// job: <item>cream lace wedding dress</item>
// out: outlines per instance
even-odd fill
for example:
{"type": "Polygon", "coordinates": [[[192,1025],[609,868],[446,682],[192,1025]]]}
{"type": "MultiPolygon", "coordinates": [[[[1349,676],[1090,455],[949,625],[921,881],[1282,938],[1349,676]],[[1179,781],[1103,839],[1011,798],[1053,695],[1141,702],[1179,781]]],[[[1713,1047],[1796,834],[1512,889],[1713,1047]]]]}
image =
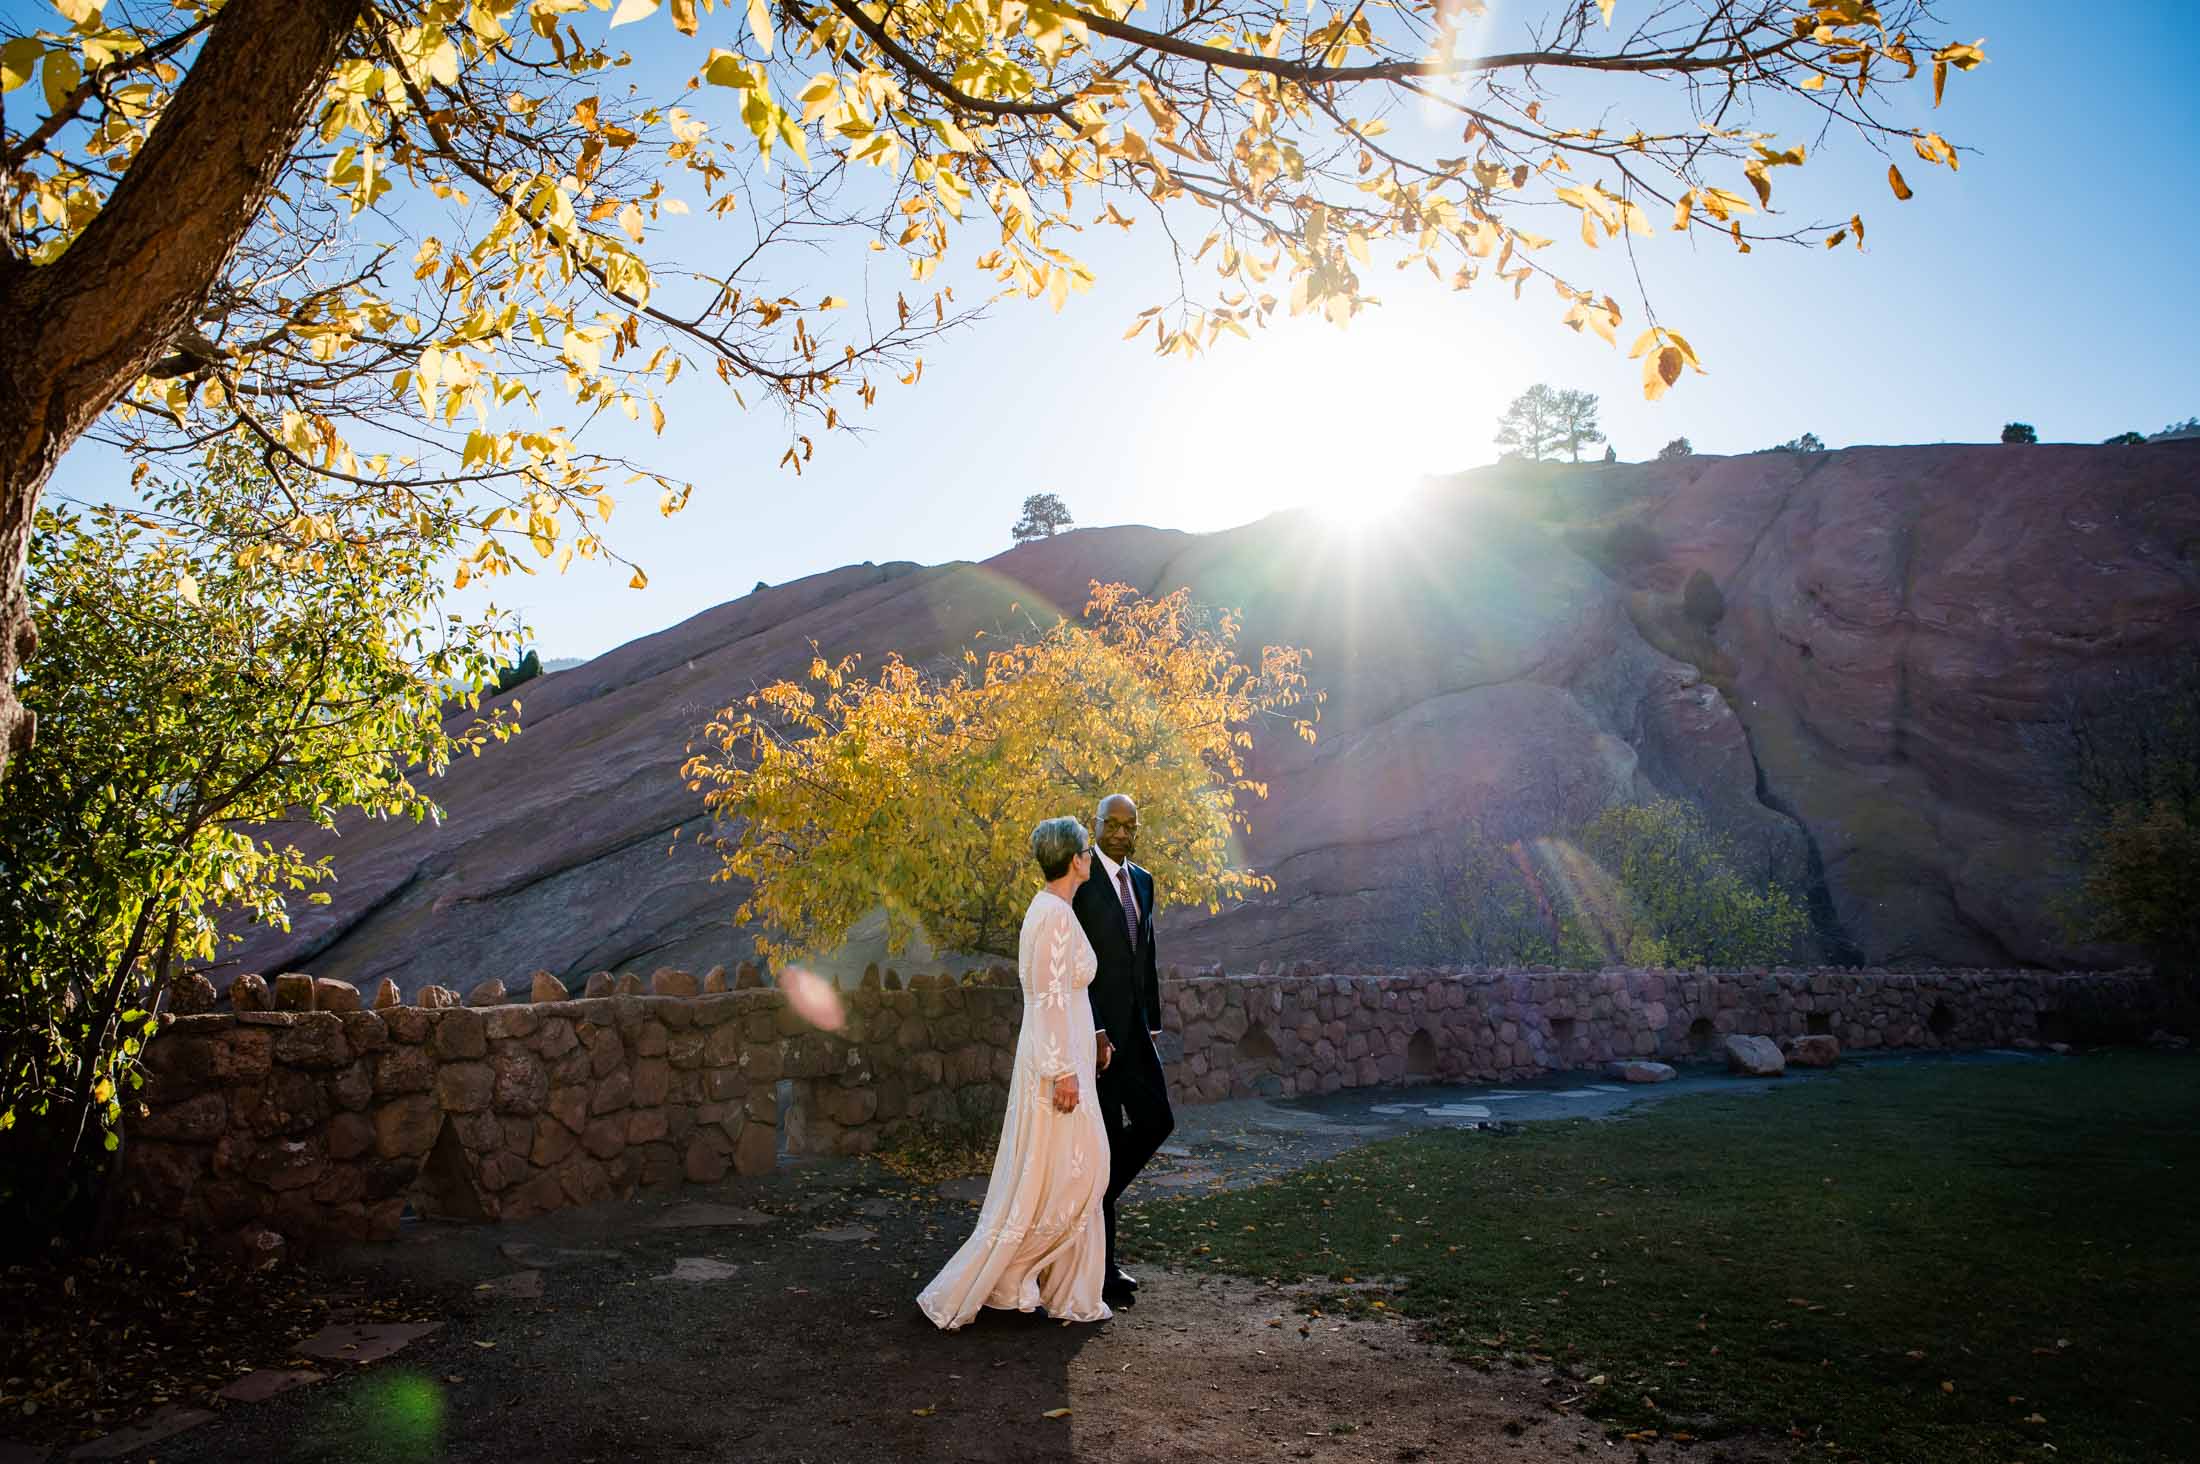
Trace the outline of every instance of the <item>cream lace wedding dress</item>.
{"type": "Polygon", "coordinates": [[[1098,962],[1069,903],[1042,889],[1028,908],[1019,943],[1019,974],[1024,996],[1024,1012],[1007,1106],[991,1181],[974,1233],[918,1298],[920,1308],[943,1330],[958,1330],[984,1306],[1027,1311],[1043,1307],[1050,1319],[1103,1321],[1113,1314],[1101,1298],[1106,1257],[1101,1207],[1109,1174],[1109,1148],[1094,1092],[1096,1041],[1086,991],[1098,962]],[[1055,1078],[1074,1071],[1080,1092],[1077,1109],[1064,1115],[1052,1103],[1055,1078]]]}

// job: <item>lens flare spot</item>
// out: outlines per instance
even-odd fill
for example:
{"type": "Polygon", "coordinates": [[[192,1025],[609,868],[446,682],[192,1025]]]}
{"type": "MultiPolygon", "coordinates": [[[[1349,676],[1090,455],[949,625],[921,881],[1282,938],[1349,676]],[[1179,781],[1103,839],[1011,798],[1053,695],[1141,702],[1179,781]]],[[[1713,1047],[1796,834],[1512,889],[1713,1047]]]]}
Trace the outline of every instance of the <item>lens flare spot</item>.
{"type": "Polygon", "coordinates": [[[803,968],[791,967],[781,973],[778,984],[792,1010],[804,1020],[823,1031],[839,1031],[847,1018],[838,988],[827,979],[803,968]]]}

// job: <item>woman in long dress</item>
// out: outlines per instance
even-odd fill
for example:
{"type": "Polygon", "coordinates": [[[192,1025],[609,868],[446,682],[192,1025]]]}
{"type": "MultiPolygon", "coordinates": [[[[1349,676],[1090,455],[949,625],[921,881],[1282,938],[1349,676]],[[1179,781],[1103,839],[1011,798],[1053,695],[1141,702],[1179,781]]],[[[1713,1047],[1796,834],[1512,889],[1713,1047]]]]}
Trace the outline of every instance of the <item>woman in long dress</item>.
{"type": "Polygon", "coordinates": [[[1018,961],[1024,1008],[1009,1096],[991,1180],[975,1231],[918,1298],[920,1309],[943,1330],[960,1329],[984,1307],[1030,1311],[1041,1307],[1053,1320],[1103,1321],[1113,1314],[1101,1297],[1106,1259],[1102,1209],[1109,1171],[1108,1137],[1093,1098],[1096,1044],[1087,991],[1097,960],[1069,903],[1089,874],[1093,858],[1087,830],[1073,817],[1041,822],[1030,841],[1047,885],[1033,897],[1021,930],[1018,961]]]}

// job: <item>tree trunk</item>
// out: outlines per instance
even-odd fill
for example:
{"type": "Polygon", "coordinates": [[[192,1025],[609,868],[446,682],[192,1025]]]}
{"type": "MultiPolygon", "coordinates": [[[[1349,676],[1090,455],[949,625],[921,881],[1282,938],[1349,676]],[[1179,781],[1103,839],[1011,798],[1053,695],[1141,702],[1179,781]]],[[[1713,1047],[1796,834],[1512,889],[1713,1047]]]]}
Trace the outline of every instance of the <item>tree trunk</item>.
{"type": "Polygon", "coordinates": [[[25,590],[25,567],[35,507],[55,465],[82,433],[163,354],[192,317],[261,212],[367,0],[230,0],[208,31],[204,46],[159,123],[100,214],[54,263],[35,268],[13,253],[0,257],[0,377],[0,770],[30,745],[35,717],[15,696],[15,675],[37,645],[25,590]]]}

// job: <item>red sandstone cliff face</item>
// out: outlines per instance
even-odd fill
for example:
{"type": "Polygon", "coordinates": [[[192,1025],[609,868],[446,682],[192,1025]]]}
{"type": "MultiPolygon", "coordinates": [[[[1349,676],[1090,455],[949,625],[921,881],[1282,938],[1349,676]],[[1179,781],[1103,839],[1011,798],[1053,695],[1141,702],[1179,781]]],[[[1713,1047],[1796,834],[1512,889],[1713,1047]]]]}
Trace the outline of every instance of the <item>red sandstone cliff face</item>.
{"type": "Polygon", "coordinates": [[[2200,442],[2127,448],[1916,448],[1471,474],[1431,486],[1411,523],[1360,539],[1293,515],[1206,537],[1138,528],[1079,531],[974,564],[855,566],[749,595],[521,689],[526,734],[448,777],[440,827],[350,823],[337,843],[335,903],[302,910],[292,934],[255,933],[231,970],[305,968],[367,984],[389,974],[404,988],[668,964],[700,968],[745,955],[748,940],[729,923],[739,891],[707,883],[712,862],[673,830],[697,827],[697,803],[675,776],[688,736],[717,708],[825,651],[944,656],[1023,605],[1077,611],[1093,578],[1173,590],[1244,610],[1248,640],[1306,644],[1330,697],[1317,746],[1277,740],[1258,749],[1273,796],[1255,811],[1245,855],[1279,883],[1272,897],[1219,914],[1167,918],[1168,962],[1381,961],[1402,865],[1472,824],[1504,839],[1567,832],[1613,801],[1665,794],[1701,804],[1762,872],[1816,886],[1827,945],[1877,961],[2057,965],[2100,956],[2064,944],[2046,907],[2059,883],[2060,793],[2026,732],[2074,672],[2136,661],[2200,639],[2200,442]],[[1729,613],[1708,635],[1679,619],[1675,592],[1699,566],[1723,586],[1729,613]]]}

